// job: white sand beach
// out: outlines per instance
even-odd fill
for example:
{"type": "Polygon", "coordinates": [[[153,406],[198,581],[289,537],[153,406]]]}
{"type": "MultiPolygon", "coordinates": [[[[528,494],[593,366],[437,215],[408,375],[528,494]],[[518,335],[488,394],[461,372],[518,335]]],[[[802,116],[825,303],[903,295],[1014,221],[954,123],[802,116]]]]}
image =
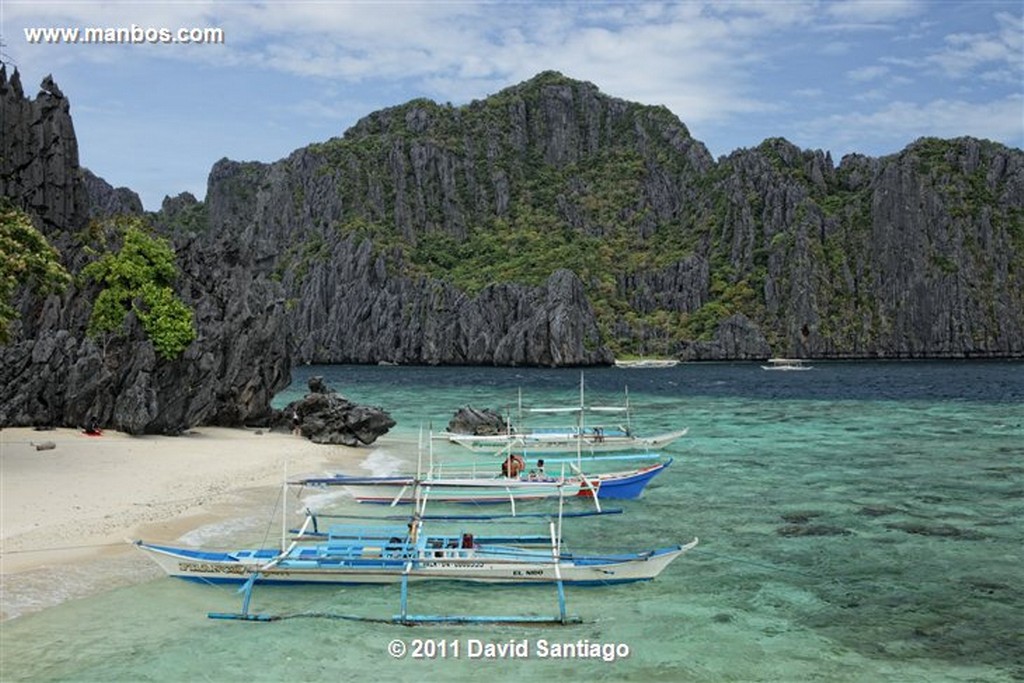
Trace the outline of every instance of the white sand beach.
{"type": "MultiPolygon", "coordinates": [[[[71,429],[36,431],[30,428],[7,428],[0,430],[0,578],[3,582],[2,619],[47,607],[26,599],[32,586],[48,578],[61,580],[61,574],[100,562],[135,562],[139,556],[125,540],[141,537],[172,540],[201,525],[236,516],[256,501],[273,501],[285,475],[355,470],[367,452],[361,449],[319,445],[290,434],[243,429],[202,427],[181,436],[131,436],[111,431],[93,437],[71,429]],[[53,449],[37,450],[38,443],[53,442],[53,449]]],[[[101,587],[72,581],[77,587],[67,598],[79,597],[101,587]]]]}

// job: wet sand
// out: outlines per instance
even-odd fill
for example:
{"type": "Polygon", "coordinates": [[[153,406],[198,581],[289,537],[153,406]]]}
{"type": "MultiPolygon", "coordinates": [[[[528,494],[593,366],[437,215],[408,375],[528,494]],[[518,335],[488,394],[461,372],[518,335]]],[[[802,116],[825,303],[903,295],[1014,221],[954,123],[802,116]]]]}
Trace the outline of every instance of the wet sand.
{"type": "Polygon", "coordinates": [[[202,525],[229,518],[274,498],[285,477],[329,471],[355,471],[366,452],[359,449],[315,444],[291,434],[243,429],[202,427],[181,436],[132,436],[111,431],[93,437],[71,429],[36,431],[30,428],[0,429],[0,576],[4,584],[4,618],[26,612],[24,604],[14,608],[20,589],[102,561],[135,563],[135,552],[127,541],[137,538],[172,540],[202,525]],[[54,443],[53,449],[37,450],[37,444],[54,443]]]}

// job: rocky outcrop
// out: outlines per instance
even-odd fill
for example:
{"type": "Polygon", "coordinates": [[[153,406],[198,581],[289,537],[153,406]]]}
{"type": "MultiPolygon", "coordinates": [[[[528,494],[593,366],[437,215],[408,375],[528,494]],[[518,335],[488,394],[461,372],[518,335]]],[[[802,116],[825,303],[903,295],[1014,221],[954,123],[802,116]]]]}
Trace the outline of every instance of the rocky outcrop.
{"type": "Polygon", "coordinates": [[[804,357],[890,357],[894,358],[1024,356],[1024,218],[1024,153],[971,137],[952,140],[921,139],[896,155],[876,160],[851,154],[835,168],[826,154],[802,151],[784,140],[771,140],[756,149],[737,152],[721,162],[719,189],[728,200],[718,232],[711,235],[708,258],[726,267],[717,284],[719,291],[739,298],[748,286],[756,297],[744,311],[766,335],[774,354],[804,357]]]}
{"type": "Polygon", "coordinates": [[[595,86],[545,72],[532,81],[458,110],[422,100],[367,115],[341,138],[300,150],[272,165],[221,160],[212,168],[206,204],[208,232],[233,234],[242,256],[265,264],[279,274],[288,294],[298,362],[323,362],[532,365],[583,365],[611,363],[613,354],[601,332],[587,289],[591,284],[557,262],[528,282],[500,279],[470,287],[430,265],[418,266],[420,240],[432,236],[459,241],[498,221],[521,221],[528,212],[523,192],[547,192],[536,186],[537,163],[560,169],[573,189],[554,198],[560,218],[596,239],[615,227],[589,205],[588,197],[603,192],[608,181],[588,182],[579,174],[597,156],[604,167],[617,168],[622,155],[642,154],[650,158],[651,170],[636,186],[636,206],[629,208],[629,219],[643,235],[680,213],[686,201],[698,193],[691,180],[714,165],[709,154],[667,110],[636,105],[602,95],[595,86]],[[657,162],[667,149],[675,155],[670,168],[657,162]]]}
{"type": "MultiPolygon", "coordinates": [[[[289,384],[291,363],[284,291],[250,262],[237,258],[238,247],[231,236],[201,235],[183,230],[173,233],[180,271],[179,294],[194,311],[198,337],[179,358],[169,361],[158,358],[133,315],[129,315],[125,334],[95,340],[85,334],[96,288],[72,284],[66,292],[41,299],[25,291],[18,296],[19,319],[12,327],[12,343],[0,348],[0,425],[51,425],[80,426],[92,423],[133,433],[176,433],[200,424],[238,425],[269,416],[271,397],[289,384]]],[[[0,105],[4,121],[2,191],[33,216],[62,255],[66,267],[74,274],[90,259],[76,234],[90,217],[142,208],[131,191],[116,190],[77,166],[77,146],[66,100],[48,78],[37,100],[25,100],[16,71],[9,81],[0,77],[0,105]],[[91,210],[87,195],[94,192],[91,210]]]]}
{"type": "Polygon", "coordinates": [[[81,228],[88,217],[88,202],[85,186],[80,177],[78,150],[68,101],[50,76],[44,77],[37,96],[33,99],[25,97],[19,72],[15,70],[8,80],[5,65],[0,64],[0,195],[17,199],[19,205],[34,216],[44,234],[59,248],[65,246],[62,238],[68,233],[81,228]]]}
{"type": "Polygon", "coordinates": [[[85,336],[89,305],[95,293],[71,290],[62,298],[50,297],[35,320],[27,311],[15,341],[1,350],[0,381],[4,398],[0,405],[0,425],[54,424],[77,427],[91,422],[130,433],[177,433],[200,424],[237,426],[269,416],[272,396],[289,384],[291,364],[283,299],[279,285],[255,277],[243,267],[213,266],[209,261],[219,261],[217,251],[188,245],[177,253],[183,262],[184,300],[194,308],[199,338],[178,358],[170,362],[157,357],[131,314],[126,335],[98,341],[85,336]],[[221,278],[213,283],[206,278],[214,271],[221,278]]]}
{"type": "Polygon", "coordinates": [[[286,421],[303,436],[316,443],[352,446],[369,445],[395,425],[395,421],[382,408],[359,405],[339,395],[324,384],[321,377],[313,377],[309,384],[310,392],[303,398],[286,406],[280,413],[282,421],[286,421]]]}
{"type": "Polygon", "coordinates": [[[497,412],[491,409],[478,409],[467,405],[458,409],[448,424],[447,431],[458,434],[485,435],[494,435],[507,433],[509,426],[508,421],[497,412]]]}
{"type": "Polygon", "coordinates": [[[212,171],[207,204],[210,232],[231,231],[245,255],[278,271],[287,293],[297,359],[306,362],[550,365],[610,363],[614,350],[704,359],[761,358],[773,355],[820,357],[979,357],[1023,354],[1024,303],[1020,294],[1022,152],[978,140],[920,141],[901,154],[879,159],[850,156],[837,166],[825,151],[805,151],[778,137],[715,161],[670,112],[606,97],[593,86],[549,72],[459,109],[420,99],[368,115],[340,138],[306,148],[273,165],[219,161],[212,171]],[[478,249],[492,251],[494,261],[476,261],[485,270],[503,259],[516,262],[482,283],[460,261],[474,258],[478,249]],[[566,260],[536,274],[549,249],[565,251],[566,260]],[[577,244],[608,245],[612,256],[586,257],[577,244]],[[520,235],[507,246],[493,244],[509,233],[520,235]],[[546,241],[544,235],[562,231],[565,241],[546,241]],[[533,262],[519,258],[518,248],[534,255],[533,262]]]}
{"type": "Polygon", "coordinates": [[[707,342],[695,341],[683,344],[677,353],[680,359],[690,361],[731,359],[729,360],[756,360],[768,358],[772,353],[772,349],[758,327],[742,314],[736,314],[720,322],[717,326],[712,340],[707,342]]]}
{"type": "Polygon", "coordinates": [[[87,195],[89,199],[89,218],[102,218],[120,215],[142,215],[144,211],[141,200],[135,192],[125,187],[114,188],[105,180],[97,176],[84,167],[81,172],[87,195]]]}
{"type": "MultiPolygon", "coordinates": [[[[557,271],[542,288],[503,283],[489,286],[473,297],[442,281],[389,275],[384,257],[373,253],[371,242],[350,240],[337,244],[330,257],[311,265],[300,285],[292,317],[295,328],[306,332],[296,335],[295,355],[299,362],[397,363],[553,366],[610,363],[611,353],[601,345],[596,323],[579,279],[570,271],[557,271]]],[[[285,285],[295,281],[286,276],[285,285]]]]}
{"type": "MultiPolygon", "coordinates": [[[[294,362],[469,364],[560,366],[610,363],[615,352],[658,353],[684,359],[749,359],[769,357],[1024,357],[1024,151],[977,139],[920,139],[898,154],[876,159],[850,154],[836,166],[827,152],[802,150],[778,137],[715,161],[670,111],[607,97],[594,86],[548,72],[461,108],[418,100],[370,114],[339,138],[298,150],[274,164],[217,161],[210,173],[205,202],[186,193],[166,200],[151,222],[174,243],[182,273],[178,293],[195,310],[198,339],[175,361],[159,360],[131,318],[126,335],[96,341],[83,333],[96,292],[79,284],[45,300],[21,292],[12,343],[0,350],[0,424],[83,424],[90,420],[134,432],[173,432],[202,423],[233,424],[268,418],[270,398],[286,385],[294,362]]],[[[30,212],[73,274],[91,258],[81,247],[81,232],[91,217],[141,209],[130,190],[116,189],[80,169],[68,102],[49,77],[35,99],[24,98],[19,75],[0,70],[0,191],[30,212]]]]}

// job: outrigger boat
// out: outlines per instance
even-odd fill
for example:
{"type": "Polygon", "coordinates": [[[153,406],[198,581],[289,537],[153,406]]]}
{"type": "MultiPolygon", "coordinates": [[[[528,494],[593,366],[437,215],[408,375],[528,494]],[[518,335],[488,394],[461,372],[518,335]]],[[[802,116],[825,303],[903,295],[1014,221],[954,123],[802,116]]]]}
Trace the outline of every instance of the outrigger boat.
{"type": "Polygon", "coordinates": [[[772,358],[767,360],[768,364],[760,367],[765,370],[788,371],[801,371],[814,369],[813,366],[807,365],[804,360],[800,359],[772,358]]]}
{"type": "Polygon", "coordinates": [[[416,511],[406,527],[331,525],[326,540],[316,531],[314,515],[310,514],[289,545],[282,532],[282,548],[258,548],[229,551],[189,548],[135,541],[135,545],[150,556],[169,576],[204,583],[242,583],[242,611],[237,613],[210,612],[209,618],[264,622],[290,617],[315,616],[364,621],[384,621],[363,616],[314,613],[275,615],[249,612],[254,585],[328,584],[399,584],[401,588],[400,611],[389,622],[410,625],[429,623],[476,623],[555,624],[580,623],[580,619],[566,614],[565,585],[609,585],[653,580],[675,559],[699,544],[696,538],[686,544],[630,553],[576,554],[563,550],[561,531],[563,512],[560,498],[557,520],[548,518],[549,536],[485,536],[464,532],[456,534],[425,534],[422,529],[426,499],[418,498],[416,511]],[[408,584],[426,581],[450,581],[514,585],[551,585],[557,588],[559,612],[557,616],[416,615],[408,612],[408,584]],[[545,549],[537,547],[542,541],[550,546],[545,549]]]}
{"type": "Polygon", "coordinates": [[[325,541],[292,544],[284,553],[276,547],[219,551],[178,547],[135,541],[169,576],[206,583],[245,583],[255,574],[257,584],[394,584],[406,581],[451,580],[500,584],[524,584],[606,585],[651,580],[658,576],[672,560],[697,545],[696,539],[686,544],[633,553],[582,555],[556,550],[532,548],[544,537],[503,537],[506,543],[491,543],[487,537],[465,533],[450,535],[420,535],[406,527],[332,525],[325,541]]]}
{"type": "Polygon", "coordinates": [[[516,432],[494,435],[473,435],[453,433],[446,435],[449,441],[475,452],[493,452],[502,450],[532,455],[575,452],[580,449],[585,452],[614,452],[630,450],[656,450],[664,448],[687,434],[688,428],[649,437],[639,437],[626,428],[612,428],[590,427],[586,428],[552,429],[534,429],[527,432],[516,432]]]}
{"type": "MultiPolygon", "coordinates": [[[[662,449],[689,433],[687,428],[669,432],[650,437],[642,437],[633,433],[630,423],[630,409],[627,389],[625,406],[587,406],[585,402],[583,378],[581,374],[579,406],[563,408],[527,408],[524,412],[536,414],[575,414],[577,425],[569,428],[536,428],[527,430],[515,429],[510,426],[506,433],[485,435],[451,433],[444,435],[448,441],[476,452],[519,453],[526,455],[537,455],[567,453],[602,453],[622,451],[646,451],[662,449]],[[625,417],[625,424],[612,428],[597,426],[586,427],[584,417],[588,413],[612,414],[621,412],[625,417]]],[[[524,411],[520,404],[520,417],[524,411]]]]}
{"type": "Polygon", "coordinates": [[[614,361],[615,367],[629,369],[658,369],[674,367],[680,363],[677,359],[641,358],[639,359],[617,359],[614,361]]]}
{"type": "Polygon", "coordinates": [[[479,471],[445,473],[420,477],[409,475],[365,477],[338,474],[325,477],[310,477],[294,480],[290,483],[301,486],[326,487],[344,486],[352,488],[356,500],[361,503],[398,504],[414,503],[417,484],[428,484],[430,501],[442,503],[501,504],[518,502],[563,497],[576,497],[610,499],[639,499],[646,485],[672,463],[673,458],[665,461],[631,470],[593,474],[585,474],[574,466],[577,474],[555,477],[525,473],[516,477],[486,475],[479,471]]]}

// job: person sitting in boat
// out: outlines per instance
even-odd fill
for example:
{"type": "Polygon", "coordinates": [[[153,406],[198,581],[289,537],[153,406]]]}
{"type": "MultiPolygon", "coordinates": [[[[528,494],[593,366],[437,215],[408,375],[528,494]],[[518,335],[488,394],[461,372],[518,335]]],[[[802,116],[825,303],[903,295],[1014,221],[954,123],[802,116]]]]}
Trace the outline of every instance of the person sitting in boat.
{"type": "Polygon", "coordinates": [[[418,513],[414,513],[408,525],[408,537],[409,545],[415,547],[417,541],[420,525],[420,517],[418,513]]]}
{"type": "Polygon", "coordinates": [[[518,478],[525,468],[525,462],[521,455],[514,454],[516,455],[511,455],[503,462],[501,467],[502,475],[508,478],[518,478]]]}
{"type": "Polygon", "coordinates": [[[545,475],[544,470],[544,459],[538,459],[536,468],[531,470],[529,474],[529,479],[534,480],[543,479],[545,475]]]}
{"type": "Polygon", "coordinates": [[[595,427],[593,430],[595,442],[599,443],[604,441],[603,429],[599,427],[595,427]]]}

